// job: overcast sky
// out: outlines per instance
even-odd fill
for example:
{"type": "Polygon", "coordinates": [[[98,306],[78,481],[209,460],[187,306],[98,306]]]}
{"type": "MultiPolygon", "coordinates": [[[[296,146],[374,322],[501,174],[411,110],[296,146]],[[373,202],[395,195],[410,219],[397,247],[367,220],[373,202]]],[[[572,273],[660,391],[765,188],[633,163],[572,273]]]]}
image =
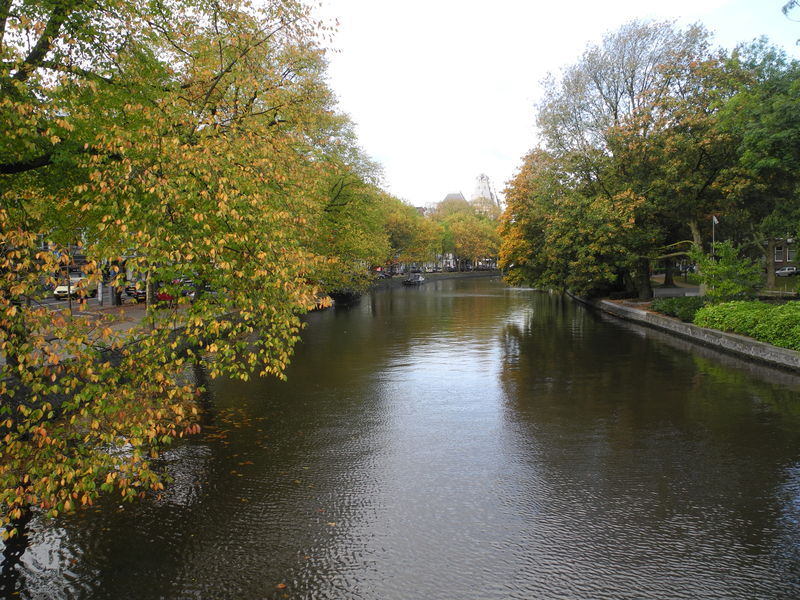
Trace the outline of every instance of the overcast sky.
{"type": "Polygon", "coordinates": [[[499,193],[518,168],[525,153],[536,145],[535,110],[543,77],[577,61],[588,43],[599,42],[605,33],[634,18],[676,20],[679,26],[701,21],[714,35],[715,44],[728,48],[763,35],[799,58],[800,23],[789,21],[780,10],[786,0],[526,0],[322,0],[322,14],[340,21],[330,55],[329,83],[339,98],[340,107],[356,123],[360,142],[366,153],[383,165],[386,190],[416,206],[435,204],[451,192],[462,192],[468,200],[474,193],[477,175],[486,173],[499,193]]]}

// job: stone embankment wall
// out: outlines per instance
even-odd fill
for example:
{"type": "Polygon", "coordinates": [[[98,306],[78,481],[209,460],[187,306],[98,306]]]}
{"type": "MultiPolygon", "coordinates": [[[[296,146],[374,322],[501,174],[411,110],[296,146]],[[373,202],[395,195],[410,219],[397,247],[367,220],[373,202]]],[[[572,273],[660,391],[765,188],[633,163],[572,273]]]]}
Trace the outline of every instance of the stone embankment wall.
{"type": "Polygon", "coordinates": [[[575,296],[571,296],[577,301],[617,317],[651,327],[745,358],[800,373],[800,352],[777,347],[739,335],[700,327],[677,319],[608,300],[589,300],[575,296]]]}

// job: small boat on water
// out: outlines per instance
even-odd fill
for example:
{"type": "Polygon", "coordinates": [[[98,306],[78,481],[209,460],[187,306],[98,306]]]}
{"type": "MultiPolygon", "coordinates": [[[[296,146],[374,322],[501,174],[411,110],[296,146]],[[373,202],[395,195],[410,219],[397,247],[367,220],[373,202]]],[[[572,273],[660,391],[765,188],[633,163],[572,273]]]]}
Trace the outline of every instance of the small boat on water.
{"type": "Polygon", "coordinates": [[[412,286],[421,285],[425,280],[421,273],[412,273],[402,282],[404,286],[405,285],[412,286]]]}

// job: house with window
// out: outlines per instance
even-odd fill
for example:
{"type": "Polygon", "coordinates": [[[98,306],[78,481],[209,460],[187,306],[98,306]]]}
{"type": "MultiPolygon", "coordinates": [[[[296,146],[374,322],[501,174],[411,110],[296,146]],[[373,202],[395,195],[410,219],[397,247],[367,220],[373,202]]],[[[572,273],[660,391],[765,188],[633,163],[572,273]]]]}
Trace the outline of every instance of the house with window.
{"type": "Polygon", "coordinates": [[[774,250],[774,256],[775,268],[779,268],[785,266],[798,266],[796,254],[797,247],[793,239],[783,239],[775,241],[774,250]]]}

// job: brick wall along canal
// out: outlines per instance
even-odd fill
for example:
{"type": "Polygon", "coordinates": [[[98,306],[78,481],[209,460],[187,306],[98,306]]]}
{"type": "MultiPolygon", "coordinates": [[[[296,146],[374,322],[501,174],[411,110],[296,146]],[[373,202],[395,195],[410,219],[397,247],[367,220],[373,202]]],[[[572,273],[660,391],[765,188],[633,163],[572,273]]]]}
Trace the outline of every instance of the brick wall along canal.
{"type": "Polygon", "coordinates": [[[353,307],[312,314],[287,382],[211,383],[214,427],[168,454],[165,465],[175,480],[161,499],[121,507],[111,502],[59,521],[34,520],[31,545],[23,560],[21,598],[133,599],[182,598],[435,599],[800,598],[800,385],[797,378],[691,348],[655,332],[600,317],[565,299],[528,290],[509,289],[494,279],[461,279],[376,292],[353,307]]]}

